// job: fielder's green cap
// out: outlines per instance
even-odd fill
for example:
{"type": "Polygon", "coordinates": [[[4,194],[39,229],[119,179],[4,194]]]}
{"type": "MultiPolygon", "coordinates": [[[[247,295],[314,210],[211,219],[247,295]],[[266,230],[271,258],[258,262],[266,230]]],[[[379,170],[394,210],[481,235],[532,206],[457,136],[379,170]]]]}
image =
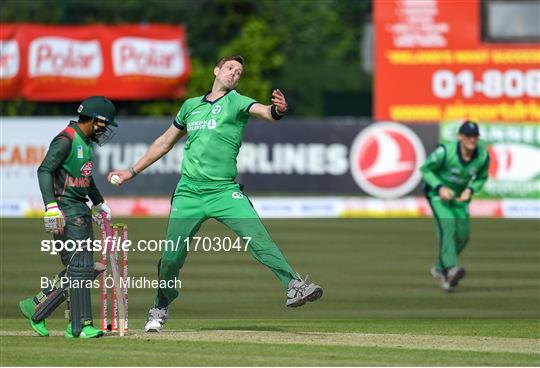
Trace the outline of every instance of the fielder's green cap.
{"type": "Polygon", "coordinates": [[[113,103],[109,100],[103,96],[92,96],[82,101],[77,110],[77,113],[82,116],[99,119],[108,125],[117,126],[119,125],[115,122],[116,109],[113,103]]]}
{"type": "Polygon", "coordinates": [[[470,136],[479,136],[480,134],[478,124],[472,121],[468,120],[464,122],[463,122],[459,129],[459,134],[462,134],[470,136]]]}

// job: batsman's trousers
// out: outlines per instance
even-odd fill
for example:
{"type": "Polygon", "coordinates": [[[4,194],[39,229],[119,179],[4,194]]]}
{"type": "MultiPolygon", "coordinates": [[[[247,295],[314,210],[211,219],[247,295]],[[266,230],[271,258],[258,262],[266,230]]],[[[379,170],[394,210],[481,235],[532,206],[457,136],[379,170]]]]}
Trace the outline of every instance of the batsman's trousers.
{"type": "MultiPolygon", "coordinates": [[[[285,289],[296,274],[287,262],[278,247],[272,240],[257,214],[250,201],[242,191],[240,185],[234,182],[198,182],[182,176],[173,196],[167,231],[167,240],[179,246],[164,248],[158,267],[160,280],[172,281],[177,278],[187,256],[188,244],[184,239],[191,239],[201,227],[202,223],[208,219],[213,218],[224,224],[236,233],[239,238],[251,237],[248,247],[251,254],[257,261],[266,266],[276,275],[285,289]]],[[[175,288],[162,288],[157,291],[155,306],[164,307],[170,304],[179,294],[175,288]]],[[[166,285],[174,285],[174,282],[167,282],[166,285]]]]}
{"type": "Polygon", "coordinates": [[[436,221],[437,229],[437,235],[439,243],[439,254],[436,263],[436,269],[443,272],[444,271],[458,265],[459,261],[459,256],[463,251],[469,241],[470,229],[470,221],[468,207],[468,202],[458,202],[454,200],[448,201],[444,201],[438,196],[433,196],[428,199],[436,221]]]}
{"type": "MultiPolygon", "coordinates": [[[[45,306],[40,312],[41,319],[34,320],[37,322],[49,315],[65,300],[63,299],[55,303],[46,303],[47,299],[53,298],[55,294],[52,293],[61,287],[61,278],[67,274],[70,275],[67,268],[74,265],[78,265],[93,271],[94,267],[92,259],[93,255],[91,251],[87,250],[78,251],[72,250],[68,251],[63,248],[59,253],[62,263],[65,268],[54,277],[54,284],[46,287],[34,296],[34,304],[45,306]]],[[[63,234],[59,235],[54,235],[54,239],[62,241],[64,245],[69,240],[76,241],[84,241],[88,239],[93,240],[94,238],[92,223],[92,218],[88,215],[78,215],[76,216],[67,216],[63,234]]],[[[82,315],[83,320],[92,320],[92,311],[90,299],[90,292],[86,290],[82,292],[89,297],[84,299],[84,305],[77,305],[73,306],[81,309],[75,313],[82,315]]],[[[65,292],[61,295],[65,298],[65,292]]]]}

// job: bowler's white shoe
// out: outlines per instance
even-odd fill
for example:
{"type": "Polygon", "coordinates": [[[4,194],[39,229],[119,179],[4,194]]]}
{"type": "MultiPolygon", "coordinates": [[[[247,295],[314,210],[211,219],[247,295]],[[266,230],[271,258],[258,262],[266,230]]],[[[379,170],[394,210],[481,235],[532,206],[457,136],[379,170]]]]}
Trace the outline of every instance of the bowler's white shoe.
{"type": "Polygon", "coordinates": [[[437,279],[442,289],[448,292],[450,292],[454,289],[450,284],[447,278],[443,272],[437,270],[435,266],[433,266],[430,270],[431,275],[436,279],[437,279]]]}
{"type": "Polygon", "coordinates": [[[304,281],[297,273],[297,278],[290,281],[288,285],[286,307],[298,307],[304,305],[307,300],[311,302],[317,300],[322,297],[323,291],[322,287],[316,284],[312,283],[307,283],[308,275],[304,281]]]}
{"type": "Polygon", "coordinates": [[[168,318],[168,308],[154,308],[149,309],[149,315],[144,328],[146,332],[160,332],[168,318]]]}

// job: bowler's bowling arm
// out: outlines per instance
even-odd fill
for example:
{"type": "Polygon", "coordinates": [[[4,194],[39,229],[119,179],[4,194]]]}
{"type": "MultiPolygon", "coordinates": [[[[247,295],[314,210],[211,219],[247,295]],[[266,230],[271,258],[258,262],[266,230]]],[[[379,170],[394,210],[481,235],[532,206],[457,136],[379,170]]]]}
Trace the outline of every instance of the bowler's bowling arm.
{"type": "Polygon", "coordinates": [[[159,137],[152,143],[141,159],[140,158],[133,167],[137,173],[140,173],[170,151],[174,146],[186,133],[186,129],[180,129],[173,124],[159,137]]]}

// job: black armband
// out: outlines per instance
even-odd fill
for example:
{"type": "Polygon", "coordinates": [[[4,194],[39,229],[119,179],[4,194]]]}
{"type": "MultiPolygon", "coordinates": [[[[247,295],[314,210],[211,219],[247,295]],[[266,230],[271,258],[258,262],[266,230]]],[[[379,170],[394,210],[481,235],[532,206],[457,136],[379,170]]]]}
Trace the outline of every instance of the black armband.
{"type": "Polygon", "coordinates": [[[129,170],[132,176],[131,176],[132,178],[136,176],[138,174],[135,170],[134,167],[130,167],[130,169],[129,170]]]}
{"type": "Polygon", "coordinates": [[[280,120],[286,114],[279,114],[277,110],[277,106],[273,104],[271,106],[271,115],[274,120],[280,120]]]}
{"type": "Polygon", "coordinates": [[[185,127],[184,125],[177,122],[176,119],[174,119],[172,124],[178,129],[183,131],[184,129],[185,131],[185,127]]]}

